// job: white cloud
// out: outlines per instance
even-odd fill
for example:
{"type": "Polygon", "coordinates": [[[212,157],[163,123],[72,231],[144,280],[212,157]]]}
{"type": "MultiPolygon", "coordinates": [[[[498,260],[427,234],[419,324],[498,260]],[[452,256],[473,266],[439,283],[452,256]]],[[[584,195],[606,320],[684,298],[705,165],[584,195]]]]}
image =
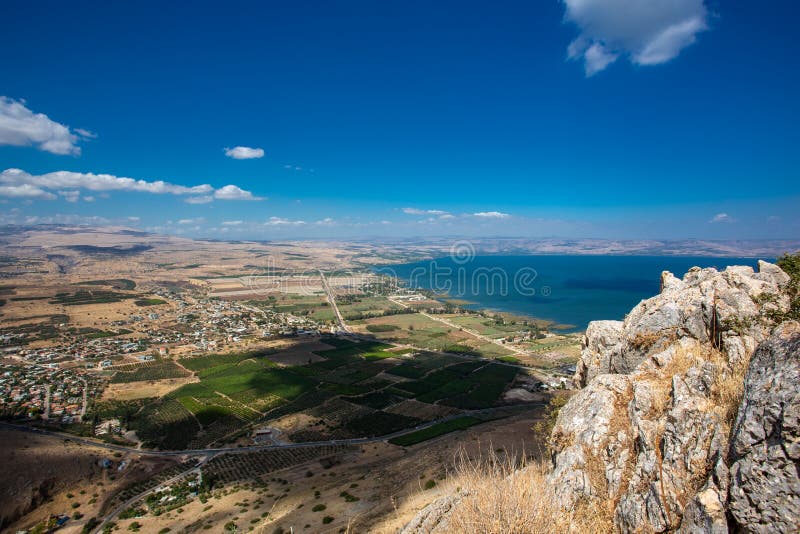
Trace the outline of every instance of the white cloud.
{"type": "Polygon", "coordinates": [[[206,204],[214,201],[213,197],[209,195],[204,195],[202,196],[190,197],[185,200],[186,203],[191,204],[206,204]]]}
{"type": "Polygon", "coordinates": [[[95,197],[93,196],[84,196],[83,199],[86,202],[93,202],[95,201],[95,197]]]}
{"type": "Polygon", "coordinates": [[[294,226],[303,225],[307,223],[302,220],[291,220],[284,218],[272,216],[267,222],[263,224],[270,226],[283,226],[290,225],[294,226]]]}
{"type": "Polygon", "coordinates": [[[88,130],[80,128],[75,128],[74,131],[79,135],[82,137],[86,138],[91,139],[97,138],[99,136],[97,134],[88,130]]]}
{"type": "Polygon", "coordinates": [[[29,184],[22,184],[20,185],[0,185],[0,196],[15,198],[35,198],[51,200],[56,198],[57,196],[44,190],[39,187],[29,184]]]}
{"type": "Polygon", "coordinates": [[[717,213],[708,223],[731,223],[735,221],[733,218],[726,213],[717,213]]]}
{"type": "Polygon", "coordinates": [[[239,220],[235,220],[233,221],[226,221],[222,222],[222,225],[227,226],[238,226],[243,224],[243,221],[239,220]]]}
{"type": "Polygon", "coordinates": [[[226,156],[235,159],[256,159],[261,158],[266,154],[262,148],[256,148],[241,146],[236,146],[236,147],[224,149],[226,156]]]}
{"type": "Polygon", "coordinates": [[[474,217],[487,218],[491,218],[504,219],[510,217],[510,214],[494,211],[487,212],[481,212],[473,213],[474,217]]]}
{"type": "Polygon", "coordinates": [[[586,75],[590,76],[602,70],[622,56],[626,57],[633,63],[639,65],[654,65],[666,62],[676,57],[682,50],[695,42],[697,34],[708,29],[707,20],[708,13],[703,0],[678,0],[662,1],[640,0],[563,0],[566,6],[565,20],[578,26],[580,34],[568,47],[568,58],[584,61],[586,75]]]}
{"type": "Polygon", "coordinates": [[[194,225],[205,222],[205,218],[201,217],[197,217],[199,218],[187,218],[178,220],[177,223],[179,225],[194,225]]]}
{"type": "Polygon", "coordinates": [[[94,215],[62,214],[58,213],[53,215],[43,216],[32,215],[28,216],[22,216],[18,214],[11,214],[11,217],[3,221],[0,213],[0,221],[15,224],[35,225],[40,224],[59,224],[93,226],[98,226],[119,225],[124,226],[137,225],[140,221],[138,217],[128,217],[110,218],[94,215]]]}
{"type": "MultiPolygon", "coordinates": [[[[0,196],[13,196],[13,191],[7,188],[25,185],[37,188],[41,191],[52,190],[60,192],[86,190],[97,192],[116,191],[142,192],[156,194],[193,195],[186,201],[193,204],[207,203],[214,199],[227,200],[261,200],[250,192],[233,185],[228,185],[216,190],[211,185],[184,186],[162,181],[148,181],[105,174],[83,173],[64,171],[59,171],[38,175],[33,175],[22,170],[12,168],[0,172],[0,182],[5,188],[0,190],[0,196]]],[[[43,198],[55,198],[54,196],[32,195],[27,196],[43,198]]]]}
{"type": "Polygon", "coordinates": [[[67,201],[73,203],[77,202],[80,197],[80,191],[74,190],[68,190],[64,191],[58,191],[58,194],[63,197],[67,201]]]}
{"type": "Polygon", "coordinates": [[[439,215],[437,216],[449,215],[449,213],[445,211],[441,210],[429,210],[407,207],[402,209],[402,211],[407,214],[414,215],[439,215]]]}
{"type": "Polygon", "coordinates": [[[262,200],[262,198],[253,196],[251,192],[242,189],[234,185],[227,185],[214,191],[214,198],[224,200],[262,200]]]}
{"type": "Polygon", "coordinates": [[[24,100],[14,100],[4,96],[0,96],[0,145],[25,146],[35,146],[40,150],[60,155],[80,155],[81,150],[78,144],[83,138],[97,137],[86,130],[80,129],[72,130],[67,126],[52,120],[46,115],[41,113],[35,113],[26,107],[24,100]]]}

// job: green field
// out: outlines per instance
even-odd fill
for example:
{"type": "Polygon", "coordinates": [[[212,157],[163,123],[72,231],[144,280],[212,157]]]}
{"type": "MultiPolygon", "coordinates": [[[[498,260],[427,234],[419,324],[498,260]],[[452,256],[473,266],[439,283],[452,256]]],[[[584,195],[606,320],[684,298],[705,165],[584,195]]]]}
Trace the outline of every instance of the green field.
{"type": "Polygon", "coordinates": [[[189,375],[188,372],[170,360],[154,360],[156,361],[146,362],[130,370],[121,370],[116,372],[111,381],[113,383],[124,383],[165,379],[170,378],[181,378],[189,375]]]}
{"type": "Polygon", "coordinates": [[[50,304],[77,305],[95,304],[121,302],[122,300],[135,298],[136,295],[103,290],[95,291],[78,290],[73,293],[57,293],[50,302],[50,304]]]}
{"type": "Polygon", "coordinates": [[[94,280],[90,281],[80,282],[81,285],[103,285],[113,287],[114,289],[125,290],[132,290],[136,288],[136,284],[133,280],[127,279],[111,279],[107,280],[94,280]]]}
{"type": "Polygon", "coordinates": [[[457,430],[463,430],[484,421],[477,418],[469,416],[464,416],[451,420],[436,424],[427,428],[410,433],[405,435],[390,439],[389,443],[400,446],[409,446],[435,438],[457,430]]]}
{"type": "Polygon", "coordinates": [[[193,372],[200,381],[183,385],[160,399],[147,400],[140,405],[109,406],[104,409],[121,409],[130,426],[148,446],[164,448],[198,448],[220,445],[245,432],[252,423],[264,424],[293,413],[304,412],[318,419],[317,426],[295,433],[310,439],[325,439],[387,435],[422,423],[415,413],[402,413],[406,409],[384,411],[411,398],[423,403],[441,404],[461,409],[480,409],[494,406],[517,373],[517,368],[445,354],[403,351],[390,352],[391,346],[380,342],[367,342],[326,336],[321,340],[333,348],[315,351],[323,360],[303,365],[279,365],[270,359],[273,351],[225,354],[212,354],[180,359],[180,366],[170,360],[161,360],[116,373],[112,381],[121,382],[183,376],[187,373],[181,366],[193,372]],[[389,374],[404,378],[391,380],[389,374]]]}
{"type": "Polygon", "coordinates": [[[157,298],[147,298],[143,299],[138,299],[134,301],[135,305],[142,307],[158,305],[164,304],[168,303],[165,300],[157,298]]]}
{"type": "MultiPolygon", "coordinates": [[[[364,330],[379,340],[396,343],[402,343],[430,350],[457,352],[491,358],[510,355],[511,351],[492,343],[488,343],[460,330],[429,318],[419,313],[411,313],[351,322],[355,325],[365,325],[364,330]]],[[[441,316],[459,325],[463,323],[463,328],[478,329],[473,327],[493,320],[477,316],[441,316]]],[[[520,326],[513,326],[514,331],[520,330],[520,326]]],[[[503,337],[504,333],[496,337],[503,337]]],[[[491,330],[495,333],[500,330],[491,330]]]]}

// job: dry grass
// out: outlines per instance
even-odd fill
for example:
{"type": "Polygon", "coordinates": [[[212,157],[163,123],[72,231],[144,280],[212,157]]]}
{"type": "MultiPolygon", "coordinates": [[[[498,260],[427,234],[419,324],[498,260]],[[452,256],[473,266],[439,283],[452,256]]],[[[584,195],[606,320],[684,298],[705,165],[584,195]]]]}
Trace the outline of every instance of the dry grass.
{"type": "Polygon", "coordinates": [[[730,364],[722,353],[713,350],[710,360],[716,364],[719,371],[711,390],[711,399],[715,412],[719,415],[727,435],[729,435],[743,397],[745,377],[750,361],[749,357],[735,364],[730,364]]]}
{"type": "Polygon", "coordinates": [[[662,337],[659,332],[648,332],[644,333],[640,332],[635,335],[630,341],[630,345],[637,350],[642,351],[646,351],[655,345],[662,337]]]}
{"type": "Polygon", "coordinates": [[[654,372],[642,376],[643,379],[648,380],[654,393],[650,415],[652,417],[657,417],[662,415],[668,408],[670,403],[672,388],[672,381],[674,376],[683,376],[691,368],[695,366],[700,362],[700,358],[696,351],[700,350],[700,347],[688,349],[681,345],[676,344],[674,353],[671,359],[661,368],[654,372]]]}
{"type": "Polygon", "coordinates": [[[493,452],[487,457],[471,460],[461,453],[456,464],[454,481],[465,495],[449,515],[446,531],[451,533],[477,532],[490,534],[495,533],[572,532],[578,533],[591,532],[595,533],[610,532],[612,528],[612,512],[605,502],[597,500],[579,502],[573,509],[565,510],[560,507],[552,489],[546,482],[547,468],[540,462],[526,464],[511,454],[497,454],[493,452]]]}

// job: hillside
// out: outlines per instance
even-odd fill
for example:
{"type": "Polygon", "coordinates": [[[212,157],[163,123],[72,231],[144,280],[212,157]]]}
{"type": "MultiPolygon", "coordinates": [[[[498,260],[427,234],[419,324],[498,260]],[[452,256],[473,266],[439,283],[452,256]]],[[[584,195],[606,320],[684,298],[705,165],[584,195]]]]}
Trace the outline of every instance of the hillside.
{"type": "MultiPolygon", "coordinates": [[[[681,280],[664,271],[661,294],[637,304],[623,321],[596,321],[588,327],[574,381],[579,389],[559,412],[550,435],[550,461],[513,470],[507,466],[469,464],[461,470],[461,491],[422,510],[404,532],[525,532],[549,530],[639,532],[796,532],[800,521],[800,324],[796,322],[798,281],[775,265],[760,261],[758,271],[736,266],[720,272],[713,269],[691,269],[681,280]]],[[[795,274],[796,258],[784,258],[781,263],[795,274]]]]}

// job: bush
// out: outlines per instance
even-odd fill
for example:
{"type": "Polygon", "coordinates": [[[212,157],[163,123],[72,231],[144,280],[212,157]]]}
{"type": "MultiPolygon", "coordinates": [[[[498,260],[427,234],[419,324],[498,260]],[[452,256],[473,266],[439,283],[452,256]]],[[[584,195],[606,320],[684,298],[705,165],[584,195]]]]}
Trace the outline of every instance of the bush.
{"type": "Polygon", "coordinates": [[[779,267],[790,276],[790,281],[787,290],[790,297],[790,309],[785,316],[779,319],[800,319],[800,253],[794,254],[783,254],[776,262],[779,267]]]}
{"type": "Polygon", "coordinates": [[[328,524],[334,521],[335,518],[330,516],[326,516],[322,519],[322,523],[324,524],[328,524]]]}
{"type": "Polygon", "coordinates": [[[427,490],[433,489],[436,485],[436,483],[434,480],[430,479],[424,484],[424,489],[427,490]]]}
{"type": "Polygon", "coordinates": [[[318,512],[323,511],[327,508],[326,505],[322,504],[316,504],[312,509],[313,512],[318,512]]]}
{"type": "Polygon", "coordinates": [[[89,534],[93,533],[95,529],[100,523],[98,519],[92,516],[86,523],[81,531],[81,534],[89,534]]]}

